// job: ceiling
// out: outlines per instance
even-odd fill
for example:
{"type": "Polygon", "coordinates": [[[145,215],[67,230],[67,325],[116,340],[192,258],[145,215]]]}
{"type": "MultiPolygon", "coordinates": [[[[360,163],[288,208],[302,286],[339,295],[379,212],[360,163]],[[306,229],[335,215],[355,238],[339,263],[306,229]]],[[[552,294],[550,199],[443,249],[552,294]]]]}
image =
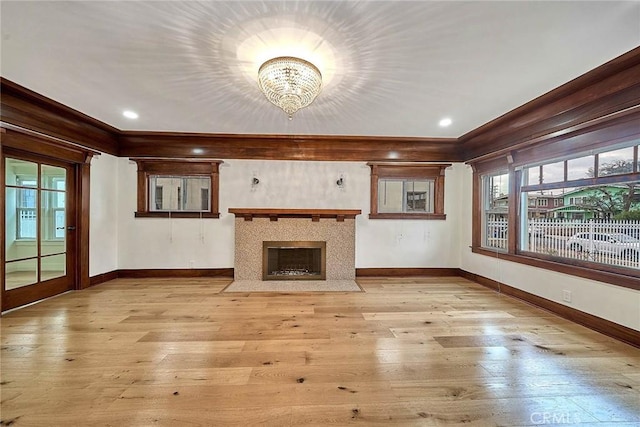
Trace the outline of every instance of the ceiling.
{"type": "Polygon", "coordinates": [[[286,134],[457,137],[640,45],[640,2],[526,1],[515,2],[361,1],[259,1],[157,2],[135,1],[1,2],[1,76],[123,130],[256,134],[286,134]],[[258,66],[269,57],[293,53],[311,60],[320,68],[326,81],[322,92],[310,106],[298,112],[292,121],[260,93],[255,79],[258,66]],[[140,114],[136,121],[121,115],[128,108],[140,114]],[[454,121],[449,127],[440,127],[438,122],[446,116],[454,121]]]}

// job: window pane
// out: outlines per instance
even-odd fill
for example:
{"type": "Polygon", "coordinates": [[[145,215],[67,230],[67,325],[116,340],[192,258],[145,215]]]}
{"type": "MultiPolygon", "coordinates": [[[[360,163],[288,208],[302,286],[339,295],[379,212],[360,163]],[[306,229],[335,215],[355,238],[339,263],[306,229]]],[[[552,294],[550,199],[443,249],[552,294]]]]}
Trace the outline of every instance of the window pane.
{"type": "Polygon", "coordinates": [[[591,155],[590,156],[582,157],[576,159],[572,159],[568,160],[567,165],[567,180],[576,180],[581,179],[590,178],[594,177],[594,168],[595,156],[591,155]]]}
{"type": "Polygon", "coordinates": [[[150,211],[204,211],[206,212],[210,211],[210,177],[189,176],[179,177],[151,176],[149,180],[149,191],[150,211]]]}
{"type": "Polygon", "coordinates": [[[405,181],[405,200],[406,212],[433,213],[433,193],[435,184],[433,180],[426,180],[422,181],[405,181]]]}
{"type": "Polygon", "coordinates": [[[529,234],[521,237],[521,243],[524,250],[549,256],[579,260],[620,267],[640,269],[640,186],[640,182],[621,183],[568,189],[564,193],[553,200],[561,200],[560,206],[546,210],[544,215],[534,215],[530,209],[525,228],[529,234]]]}
{"type": "Polygon", "coordinates": [[[66,173],[66,169],[58,167],[47,165],[41,165],[41,187],[45,189],[51,189],[65,191],[66,173]]]}
{"type": "Polygon", "coordinates": [[[206,209],[202,209],[203,203],[205,202],[203,199],[203,190],[207,190],[206,193],[208,196],[208,192],[210,180],[209,178],[195,177],[185,177],[183,180],[184,183],[183,188],[183,195],[182,199],[183,201],[182,210],[187,211],[209,211],[208,200],[206,202],[206,209]]]}
{"type": "Polygon", "coordinates": [[[527,184],[525,185],[538,185],[542,183],[540,179],[541,177],[540,172],[541,168],[540,166],[537,166],[526,169],[528,176],[527,184]]]}
{"type": "Polygon", "coordinates": [[[628,147],[626,148],[612,151],[599,154],[598,167],[598,176],[616,175],[620,174],[631,173],[633,172],[633,147],[628,147]]]}
{"type": "Polygon", "coordinates": [[[564,162],[557,162],[555,163],[546,164],[542,166],[542,179],[541,183],[546,183],[559,182],[564,181],[564,162]]]}
{"type": "Polygon", "coordinates": [[[498,175],[491,175],[483,177],[483,198],[484,202],[483,219],[483,246],[489,248],[507,250],[508,213],[509,197],[509,178],[508,174],[500,174],[498,175]]]}
{"type": "Polygon", "coordinates": [[[383,213],[403,213],[403,197],[404,181],[398,180],[380,179],[378,186],[378,212],[383,213]]]}

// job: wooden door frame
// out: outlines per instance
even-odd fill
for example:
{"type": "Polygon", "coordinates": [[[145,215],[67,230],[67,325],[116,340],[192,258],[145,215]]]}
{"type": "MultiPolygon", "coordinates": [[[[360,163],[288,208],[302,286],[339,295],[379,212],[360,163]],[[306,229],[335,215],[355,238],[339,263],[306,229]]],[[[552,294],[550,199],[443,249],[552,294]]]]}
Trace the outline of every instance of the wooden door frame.
{"type": "MultiPolygon", "coordinates": [[[[76,229],[72,237],[75,248],[73,256],[74,260],[73,289],[78,290],[86,288],[90,285],[89,268],[90,186],[90,163],[93,156],[99,153],[74,144],[43,135],[24,130],[9,129],[0,127],[0,160],[13,153],[19,157],[22,153],[25,157],[36,156],[46,162],[48,158],[52,161],[63,162],[72,165],[75,182],[73,193],[75,200],[74,206],[70,206],[68,214],[74,219],[76,229]]],[[[1,213],[0,232],[5,242],[5,195],[3,195],[0,207],[1,213]]],[[[3,161],[0,185],[4,192],[5,185],[4,160],[3,161]]],[[[3,286],[1,294],[4,294],[4,261],[0,271],[3,286]]],[[[7,303],[0,294],[0,307],[4,310],[7,303]]],[[[3,244],[1,249],[2,259],[6,259],[5,254],[5,245],[3,244]]]]}

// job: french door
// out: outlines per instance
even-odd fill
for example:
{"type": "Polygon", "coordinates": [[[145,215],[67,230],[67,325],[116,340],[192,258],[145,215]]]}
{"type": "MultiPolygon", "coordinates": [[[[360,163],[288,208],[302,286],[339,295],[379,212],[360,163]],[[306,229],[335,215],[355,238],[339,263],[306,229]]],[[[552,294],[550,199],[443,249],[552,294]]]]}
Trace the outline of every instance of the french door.
{"type": "Polygon", "coordinates": [[[75,192],[75,165],[26,153],[5,151],[3,156],[4,176],[4,245],[4,274],[2,278],[2,310],[10,309],[76,288],[76,246],[75,229],[76,223],[75,192]]]}

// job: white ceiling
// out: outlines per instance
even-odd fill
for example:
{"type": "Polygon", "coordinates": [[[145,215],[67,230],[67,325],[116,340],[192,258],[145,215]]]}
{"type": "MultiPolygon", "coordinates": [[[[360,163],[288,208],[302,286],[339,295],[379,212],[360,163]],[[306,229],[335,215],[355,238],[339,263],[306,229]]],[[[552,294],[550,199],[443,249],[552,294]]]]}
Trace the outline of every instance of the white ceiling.
{"type": "Polygon", "coordinates": [[[152,2],[140,1],[10,2],[1,1],[1,75],[6,78],[121,129],[221,133],[369,135],[390,136],[457,137],[558,86],[640,45],[640,2],[528,1],[513,2],[361,1],[316,1],[152,2]],[[262,56],[284,52],[304,49],[330,80],[314,103],[296,114],[292,122],[260,93],[254,78],[262,56]],[[141,117],[133,122],[121,115],[126,108],[137,111],[141,117]],[[446,129],[438,126],[439,119],[450,116],[454,123],[446,129]]]}

